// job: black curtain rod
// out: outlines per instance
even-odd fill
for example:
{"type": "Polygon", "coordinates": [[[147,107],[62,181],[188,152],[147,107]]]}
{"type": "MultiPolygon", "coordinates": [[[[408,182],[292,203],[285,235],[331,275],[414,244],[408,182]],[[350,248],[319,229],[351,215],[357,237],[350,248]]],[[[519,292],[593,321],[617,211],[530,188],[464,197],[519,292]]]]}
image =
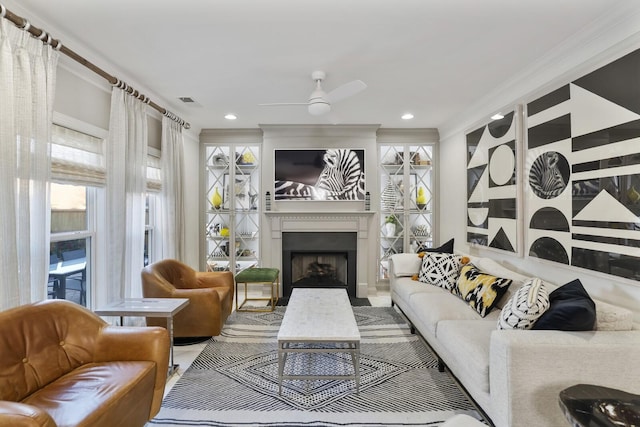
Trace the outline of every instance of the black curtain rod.
{"type": "Polygon", "coordinates": [[[173,113],[150,100],[149,98],[122,81],[87,60],[72,50],[63,45],[61,41],[53,38],[43,30],[31,25],[28,20],[15,14],[6,8],[4,5],[0,4],[0,16],[8,20],[19,28],[29,32],[31,35],[45,43],[49,44],[54,48],[104,78],[113,86],[123,89],[129,94],[146,103],[163,115],[178,123],[186,129],[190,129],[190,124],[173,113]]]}

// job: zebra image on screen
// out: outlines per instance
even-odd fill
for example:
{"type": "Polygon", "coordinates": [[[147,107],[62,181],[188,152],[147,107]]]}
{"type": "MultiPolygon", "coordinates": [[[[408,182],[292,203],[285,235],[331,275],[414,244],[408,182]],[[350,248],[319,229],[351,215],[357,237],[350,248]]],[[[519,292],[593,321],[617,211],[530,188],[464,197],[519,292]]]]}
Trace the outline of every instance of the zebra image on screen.
{"type": "Polygon", "coordinates": [[[364,172],[361,167],[359,158],[355,152],[349,149],[327,149],[323,157],[324,166],[315,185],[309,185],[294,181],[276,180],[275,185],[275,200],[364,200],[365,191],[364,184],[364,172]]]}

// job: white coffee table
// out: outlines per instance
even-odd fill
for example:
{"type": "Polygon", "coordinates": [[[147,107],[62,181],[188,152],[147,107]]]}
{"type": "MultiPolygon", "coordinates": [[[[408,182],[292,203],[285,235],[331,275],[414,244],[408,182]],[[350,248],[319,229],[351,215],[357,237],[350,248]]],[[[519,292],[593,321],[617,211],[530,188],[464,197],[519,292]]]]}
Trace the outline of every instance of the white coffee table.
{"type": "Polygon", "coordinates": [[[356,392],[359,393],[360,373],[359,366],[360,344],[360,334],[346,290],[342,289],[307,288],[296,288],[292,292],[284,317],[277,336],[278,346],[278,367],[279,393],[282,394],[282,381],[292,379],[336,379],[355,380],[356,392]],[[346,352],[350,353],[354,369],[353,375],[315,375],[307,374],[295,375],[291,374],[285,375],[284,370],[288,353],[331,353],[346,352]]]}
{"type": "Polygon", "coordinates": [[[123,325],[123,316],[142,317],[165,317],[167,320],[167,328],[170,338],[170,360],[168,376],[170,376],[177,371],[178,365],[174,364],[173,351],[173,316],[189,304],[189,300],[185,298],[130,298],[117,301],[93,311],[100,316],[120,316],[120,325],[123,325]]]}

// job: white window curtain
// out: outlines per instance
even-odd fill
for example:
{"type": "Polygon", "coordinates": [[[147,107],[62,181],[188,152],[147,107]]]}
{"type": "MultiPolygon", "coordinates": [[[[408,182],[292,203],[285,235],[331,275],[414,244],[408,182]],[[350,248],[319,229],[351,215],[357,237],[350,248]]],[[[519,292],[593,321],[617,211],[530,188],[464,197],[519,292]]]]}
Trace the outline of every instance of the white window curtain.
{"type": "Polygon", "coordinates": [[[46,285],[48,273],[49,237],[50,219],[48,197],[48,186],[50,171],[50,148],[49,144],[58,52],[9,23],[6,19],[0,19],[0,192],[2,199],[0,206],[0,258],[3,263],[3,276],[0,282],[0,310],[46,298],[46,285]]]}
{"type": "Polygon", "coordinates": [[[106,191],[106,262],[104,282],[107,286],[106,294],[107,302],[112,302],[124,298],[142,297],[140,274],[144,264],[145,202],[147,162],[147,125],[146,104],[127,94],[121,89],[113,88],[112,92],[109,134],[106,151],[107,182],[106,191]]]}
{"type": "Polygon", "coordinates": [[[183,148],[184,144],[181,125],[166,117],[163,117],[162,124],[161,152],[162,190],[160,200],[160,237],[157,241],[156,249],[160,259],[172,258],[182,261],[185,247],[184,237],[185,235],[183,191],[183,148]]]}

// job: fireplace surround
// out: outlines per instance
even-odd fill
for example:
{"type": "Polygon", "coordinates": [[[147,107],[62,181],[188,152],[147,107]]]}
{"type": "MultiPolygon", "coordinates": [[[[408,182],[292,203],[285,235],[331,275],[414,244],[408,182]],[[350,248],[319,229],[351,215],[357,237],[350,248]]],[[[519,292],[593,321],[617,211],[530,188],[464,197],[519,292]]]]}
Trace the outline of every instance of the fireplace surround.
{"type": "Polygon", "coordinates": [[[281,268],[281,275],[284,276],[283,243],[283,237],[288,233],[351,233],[356,237],[355,268],[351,270],[355,277],[355,296],[359,298],[366,298],[370,292],[370,286],[375,293],[375,262],[371,262],[371,258],[375,259],[375,246],[369,240],[369,231],[374,211],[309,212],[293,211],[268,211],[264,213],[267,218],[266,227],[269,238],[263,251],[264,256],[263,261],[265,265],[281,268]]]}

